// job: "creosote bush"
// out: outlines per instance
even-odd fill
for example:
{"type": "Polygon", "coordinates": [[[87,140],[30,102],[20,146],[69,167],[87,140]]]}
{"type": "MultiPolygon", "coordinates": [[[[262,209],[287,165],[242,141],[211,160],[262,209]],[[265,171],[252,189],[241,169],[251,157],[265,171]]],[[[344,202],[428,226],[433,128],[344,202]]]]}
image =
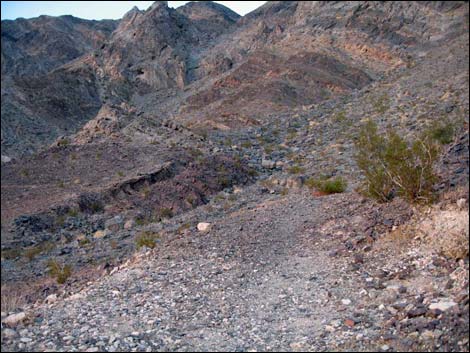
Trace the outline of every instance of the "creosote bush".
{"type": "Polygon", "coordinates": [[[439,148],[426,133],[409,143],[396,132],[390,129],[385,135],[378,134],[376,122],[368,121],[361,129],[358,137],[355,142],[356,152],[355,159],[359,168],[365,176],[365,181],[362,191],[367,195],[384,202],[391,200],[397,194],[411,202],[420,203],[430,203],[433,198],[433,186],[437,180],[433,168],[438,156],[439,148]]]}
{"type": "Polygon", "coordinates": [[[69,277],[71,276],[72,270],[71,266],[69,265],[60,265],[56,260],[50,259],[47,264],[48,270],[49,275],[55,278],[56,278],[58,284],[64,284],[69,277]]]}

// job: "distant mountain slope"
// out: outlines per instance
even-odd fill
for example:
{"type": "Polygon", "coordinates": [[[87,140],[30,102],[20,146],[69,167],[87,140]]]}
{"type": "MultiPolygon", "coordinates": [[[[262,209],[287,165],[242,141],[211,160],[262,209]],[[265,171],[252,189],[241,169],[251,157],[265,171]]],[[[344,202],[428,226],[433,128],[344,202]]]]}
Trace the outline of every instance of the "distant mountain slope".
{"type": "MultiPolygon", "coordinates": [[[[67,16],[56,18],[44,16],[30,20],[2,21],[2,141],[2,154],[14,156],[33,152],[48,145],[61,135],[72,135],[96,116],[103,105],[126,105],[136,112],[124,111],[117,128],[122,130],[130,124],[137,129],[148,128],[148,115],[159,120],[172,119],[191,129],[230,129],[261,124],[280,113],[333,98],[361,88],[392,70],[405,68],[429,50],[465,32],[469,7],[460,2],[321,2],[271,1],[242,18],[224,6],[209,2],[191,2],[177,9],[169,8],[167,2],[161,0],[144,11],[133,8],[119,21],[86,21],[67,16]]],[[[135,130],[127,129],[130,138],[135,130]]]]}

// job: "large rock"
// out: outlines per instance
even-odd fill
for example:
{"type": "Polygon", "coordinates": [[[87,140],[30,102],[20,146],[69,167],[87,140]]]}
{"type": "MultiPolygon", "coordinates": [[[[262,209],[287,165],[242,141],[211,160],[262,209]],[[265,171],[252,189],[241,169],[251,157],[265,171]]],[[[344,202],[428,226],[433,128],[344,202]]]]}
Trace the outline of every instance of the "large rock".
{"type": "Polygon", "coordinates": [[[26,314],[23,312],[18,312],[20,313],[13,314],[6,317],[2,322],[6,325],[11,326],[15,326],[26,319],[26,314]]]}

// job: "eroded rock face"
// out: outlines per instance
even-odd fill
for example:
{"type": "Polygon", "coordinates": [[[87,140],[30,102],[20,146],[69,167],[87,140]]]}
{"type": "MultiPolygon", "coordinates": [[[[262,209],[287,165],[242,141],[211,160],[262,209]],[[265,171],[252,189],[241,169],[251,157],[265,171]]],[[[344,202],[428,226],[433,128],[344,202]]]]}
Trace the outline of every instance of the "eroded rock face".
{"type": "MultiPolygon", "coordinates": [[[[127,104],[166,118],[179,113],[182,120],[198,121],[203,125],[235,128],[255,123],[259,117],[290,109],[300,104],[307,105],[359,89],[389,70],[402,67],[413,57],[426,51],[427,45],[435,45],[461,34],[465,27],[460,19],[466,12],[464,4],[344,2],[345,3],[270,2],[242,18],[224,6],[208,2],[193,2],[177,9],[169,8],[166,2],[157,2],[145,11],[133,8],[119,21],[86,21],[67,16],[56,18],[45,16],[30,20],[2,21],[2,148],[8,156],[14,157],[25,152],[33,152],[60,136],[74,133],[95,117],[94,125],[108,133],[124,123],[104,124],[102,106],[127,104]]],[[[114,114],[113,121],[127,120],[129,116],[125,113],[114,114]]],[[[90,124],[83,130],[90,131],[90,124]]]]}

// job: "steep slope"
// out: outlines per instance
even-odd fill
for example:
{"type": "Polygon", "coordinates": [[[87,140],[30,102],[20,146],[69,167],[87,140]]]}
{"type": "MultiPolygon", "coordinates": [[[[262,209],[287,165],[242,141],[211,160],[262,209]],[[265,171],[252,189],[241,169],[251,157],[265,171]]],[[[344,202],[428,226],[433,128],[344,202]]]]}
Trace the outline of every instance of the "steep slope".
{"type": "Polygon", "coordinates": [[[26,152],[33,152],[63,134],[68,134],[95,115],[101,104],[94,77],[85,70],[66,72],[56,71],[63,65],[100,47],[116,27],[118,21],[88,21],[68,16],[57,17],[41,16],[30,20],[20,19],[13,21],[8,20],[2,21],[2,78],[1,133],[2,155],[13,156],[26,152]]]}

